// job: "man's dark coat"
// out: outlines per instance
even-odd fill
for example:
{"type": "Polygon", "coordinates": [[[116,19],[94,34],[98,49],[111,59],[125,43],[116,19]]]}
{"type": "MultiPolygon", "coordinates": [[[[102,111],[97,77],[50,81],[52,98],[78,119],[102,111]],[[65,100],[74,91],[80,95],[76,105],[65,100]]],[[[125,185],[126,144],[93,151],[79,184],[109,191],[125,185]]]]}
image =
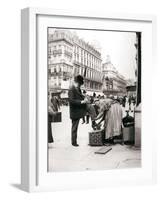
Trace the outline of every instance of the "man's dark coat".
{"type": "Polygon", "coordinates": [[[83,96],[80,88],[75,88],[77,87],[73,86],[69,89],[68,95],[69,99],[70,113],[70,118],[73,119],[79,119],[86,115],[86,104],[81,104],[81,101],[84,100],[84,96],[83,96]]]}

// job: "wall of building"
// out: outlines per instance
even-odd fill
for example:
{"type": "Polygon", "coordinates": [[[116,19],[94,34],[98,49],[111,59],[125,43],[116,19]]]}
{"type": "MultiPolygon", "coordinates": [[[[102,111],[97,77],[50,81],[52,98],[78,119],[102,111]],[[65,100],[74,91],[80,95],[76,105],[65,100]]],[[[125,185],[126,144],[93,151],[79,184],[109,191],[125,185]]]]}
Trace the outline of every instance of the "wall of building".
{"type": "Polygon", "coordinates": [[[109,59],[109,55],[106,63],[103,63],[102,67],[103,79],[103,92],[107,95],[113,94],[114,95],[124,95],[126,94],[126,90],[127,82],[123,76],[118,72],[109,59]]]}
{"type": "Polygon", "coordinates": [[[48,59],[49,81],[49,88],[62,88],[62,81],[67,81],[71,83],[73,77],[79,74],[85,78],[84,89],[91,91],[102,91],[102,66],[101,53],[92,46],[87,43],[71,32],[67,30],[55,30],[54,34],[49,34],[48,39],[48,59]]]}

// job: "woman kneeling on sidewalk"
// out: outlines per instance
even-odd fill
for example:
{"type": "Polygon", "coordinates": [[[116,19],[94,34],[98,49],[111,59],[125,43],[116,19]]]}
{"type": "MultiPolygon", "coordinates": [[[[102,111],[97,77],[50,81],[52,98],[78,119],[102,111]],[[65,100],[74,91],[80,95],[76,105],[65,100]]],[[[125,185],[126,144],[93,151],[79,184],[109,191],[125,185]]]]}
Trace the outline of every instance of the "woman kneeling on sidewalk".
{"type": "Polygon", "coordinates": [[[114,137],[115,138],[119,138],[121,134],[122,119],[123,115],[121,106],[119,102],[118,102],[116,98],[115,100],[112,96],[111,98],[100,100],[96,100],[95,103],[98,108],[99,112],[98,116],[97,116],[96,120],[101,119],[99,123],[97,124],[100,124],[103,120],[104,122],[105,136],[105,140],[109,142],[113,142],[114,137]]]}

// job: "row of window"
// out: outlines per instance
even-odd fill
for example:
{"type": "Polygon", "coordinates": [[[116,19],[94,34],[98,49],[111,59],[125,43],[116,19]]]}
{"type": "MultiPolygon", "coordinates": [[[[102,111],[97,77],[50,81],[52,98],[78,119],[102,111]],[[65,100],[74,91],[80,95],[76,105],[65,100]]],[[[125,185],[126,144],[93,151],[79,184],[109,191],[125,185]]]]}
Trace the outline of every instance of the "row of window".
{"type": "Polygon", "coordinates": [[[98,83],[96,83],[92,81],[85,81],[84,86],[85,88],[90,89],[97,90],[101,90],[102,89],[102,85],[98,83]]]}
{"type": "Polygon", "coordinates": [[[60,39],[65,39],[70,42],[72,43],[72,39],[69,35],[64,32],[57,31],[53,34],[55,35],[50,35],[50,41],[54,41],[60,39]]]}
{"type": "Polygon", "coordinates": [[[74,50],[70,47],[66,45],[62,45],[60,44],[58,45],[54,45],[49,47],[49,51],[51,51],[51,52],[55,50],[60,50],[58,49],[65,50],[71,52],[74,50]]]}
{"type": "Polygon", "coordinates": [[[97,54],[91,50],[90,50],[83,48],[79,47],[78,45],[74,45],[74,53],[78,53],[78,54],[86,56],[85,55],[89,56],[87,55],[92,55],[92,56],[100,58],[100,54],[97,53],[97,54]]]}
{"type": "Polygon", "coordinates": [[[84,56],[79,54],[74,53],[74,60],[77,62],[82,63],[80,64],[88,66],[94,69],[96,69],[100,71],[101,69],[101,61],[98,59],[90,56],[86,57],[88,56],[84,56]]]}
{"type": "Polygon", "coordinates": [[[73,47],[64,41],[62,40],[63,41],[49,43],[48,50],[50,53],[51,53],[56,50],[67,51],[71,53],[73,52],[73,47]]]}
{"type": "MultiPolygon", "coordinates": [[[[87,60],[90,60],[92,62],[97,64],[97,65],[101,64],[100,58],[99,60],[96,56],[94,56],[90,53],[88,53],[88,52],[84,50],[79,48],[81,50],[76,51],[76,49],[75,51],[76,47],[74,47],[74,55],[77,56],[84,58],[87,60]]],[[[49,50],[49,54],[52,54],[57,51],[64,51],[62,50],[70,52],[72,55],[73,50],[72,48],[66,45],[62,45],[58,44],[60,45],[55,45],[51,46],[50,44],[50,47],[47,49],[49,50]]]]}
{"type": "MultiPolygon", "coordinates": [[[[102,89],[102,85],[101,84],[90,81],[85,81],[84,86],[85,88],[90,89],[97,90],[101,90],[102,89]]],[[[57,87],[61,87],[62,78],[57,78],[57,79],[53,77],[51,77],[51,79],[49,81],[49,86],[52,87],[52,86],[57,87]]]]}
{"type": "Polygon", "coordinates": [[[98,72],[88,69],[82,68],[78,69],[80,68],[75,68],[75,75],[78,75],[79,74],[83,76],[88,79],[94,80],[100,82],[102,82],[102,74],[98,72]]]}
{"type": "Polygon", "coordinates": [[[72,58],[70,54],[54,54],[56,55],[52,55],[48,56],[49,60],[48,58],[48,63],[50,64],[61,63],[72,64],[72,58]]]}
{"type": "MultiPolygon", "coordinates": [[[[53,42],[58,39],[60,40],[61,38],[62,40],[65,39],[71,43],[72,45],[74,41],[75,45],[74,52],[77,52],[75,53],[83,51],[85,48],[87,52],[88,51],[92,53],[90,54],[94,54],[99,57],[100,57],[100,53],[98,52],[93,48],[85,42],[84,42],[78,38],[72,37],[72,35],[67,34],[64,32],[57,31],[53,34],[55,35],[49,35],[50,41],[54,40],[53,41],[53,42]]],[[[57,48],[56,44],[54,47],[55,48],[57,48]]]]}
{"type": "Polygon", "coordinates": [[[69,52],[71,56],[72,54],[74,55],[74,59],[79,62],[80,62],[85,65],[90,65],[90,67],[94,67],[98,66],[96,67],[101,66],[101,62],[100,58],[101,59],[100,55],[95,56],[95,55],[92,54],[92,51],[90,54],[87,50],[83,49],[76,45],[73,46],[73,48],[64,42],[59,43],[55,42],[57,43],[50,43],[49,48],[48,46],[48,50],[49,54],[53,54],[53,52],[62,51],[62,53],[67,52],[69,52]]]}
{"type": "Polygon", "coordinates": [[[49,70],[49,73],[54,73],[65,72],[72,73],[73,68],[71,67],[73,66],[63,65],[54,65],[56,66],[52,66],[49,70]]]}
{"type": "MultiPolygon", "coordinates": [[[[51,55],[48,56],[49,60],[49,64],[50,63],[62,62],[59,60],[64,58],[66,63],[67,62],[71,62],[73,61],[72,56],[70,53],[66,52],[65,54],[55,54],[51,56],[51,55]]],[[[101,66],[99,66],[93,63],[89,62],[87,61],[89,60],[81,59],[81,63],[80,61],[77,61],[77,59],[75,59],[73,64],[75,63],[79,65],[83,65],[88,66],[88,67],[96,70],[100,72],[101,70],[101,66]]]]}
{"type": "MultiPolygon", "coordinates": [[[[96,69],[100,68],[101,64],[101,61],[94,57],[87,54],[86,56],[84,55],[82,55],[74,53],[74,60],[79,62],[84,65],[88,66],[95,69],[98,68],[96,69]]],[[[64,51],[64,52],[61,50],[63,49],[51,50],[51,47],[49,50],[49,55],[53,55],[54,57],[59,56],[59,58],[62,54],[63,53],[65,54],[63,55],[67,57],[72,57],[72,52],[65,50],[64,51]]]]}
{"type": "MultiPolygon", "coordinates": [[[[88,69],[86,71],[84,68],[80,68],[80,69],[76,67],[75,70],[74,75],[78,75],[79,74],[86,77],[88,79],[94,80],[100,82],[102,81],[102,74],[100,73],[98,73],[88,69]]],[[[65,75],[64,73],[67,73],[68,77],[70,73],[71,76],[73,72],[73,68],[71,66],[63,65],[58,65],[51,67],[49,70],[49,74],[50,74],[56,77],[56,76],[61,75],[62,72],[65,75]]]]}

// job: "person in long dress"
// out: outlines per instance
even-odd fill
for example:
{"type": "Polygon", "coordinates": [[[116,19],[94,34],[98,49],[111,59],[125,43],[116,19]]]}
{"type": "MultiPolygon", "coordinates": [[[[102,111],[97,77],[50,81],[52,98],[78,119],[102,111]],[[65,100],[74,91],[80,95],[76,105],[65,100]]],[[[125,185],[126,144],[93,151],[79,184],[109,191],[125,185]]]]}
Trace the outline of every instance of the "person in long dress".
{"type": "Polygon", "coordinates": [[[115,99],[116,100],[110,99],[103,99],[105,100],[100,100],[95,102],[96,106],[98,106],[99,110],[99,114],[96,119],[96,120],[101,119],[101,120],[99,123],[104,120],[105,138],[105,140],[110,140],[115,138],[113,137],[119,136],[121,135],[121,131],[122,121],[123,114],[121,106],[119,102],[115,99]]]}

